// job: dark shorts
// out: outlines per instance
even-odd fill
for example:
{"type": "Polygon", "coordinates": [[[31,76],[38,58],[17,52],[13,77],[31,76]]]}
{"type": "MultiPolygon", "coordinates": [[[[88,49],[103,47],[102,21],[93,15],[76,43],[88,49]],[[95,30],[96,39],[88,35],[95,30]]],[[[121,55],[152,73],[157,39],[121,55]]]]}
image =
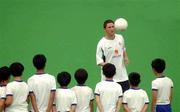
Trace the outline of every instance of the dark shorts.
{"type": "Polygon", "coordinates": [[[123,92],[123,93],[130,88],[130,85],[128,79],[127,81],[121,82],[116,82],[121,85],[123,92]]]}
{"type": "Polygon", "coordinates": [[[167,105],[156,105],[156,112],[172,112],[171,107],[171,105],[169,104],[167,105]]]}

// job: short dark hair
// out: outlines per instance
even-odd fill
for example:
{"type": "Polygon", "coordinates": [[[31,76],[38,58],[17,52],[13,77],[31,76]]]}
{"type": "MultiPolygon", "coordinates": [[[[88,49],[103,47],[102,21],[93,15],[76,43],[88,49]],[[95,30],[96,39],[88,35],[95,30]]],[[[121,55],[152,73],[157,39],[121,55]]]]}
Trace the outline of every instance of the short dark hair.
{"type": "Polygon", "coordinates": [[[104,65],[103,68],[103,74],[106,76],[104,77],[111,78],[115,75],[116,71],[116,69],[114,65],[110,63],[108,63],[104,65]]]}
{"type": "Polygon", "coordinates": [[[108,23],[113,23],[114,25],[114,21],[110,19],[106,20],[105,20],[103,24],[103,28],[105,29],[108,23]]]}
{"type": "Polygon", "coordinates": [[[0,68],[0,82],[5,81],[7,81],[10,77],[10,71],[8,67],[6,66],[4,66],[0,68]]]}
{"type": "Polygon", "coordinates": [[[11,74],[14,76],[21,76],[24,70],[24,66],[20,63],[19,62],[15,62],[11,64],[10,67],[11,74]]]}
{"type": "Polygon", "coordinates": [[[141,80],[140,79],[140,74],[136,72],[131,72],[128,76],[130,84],[133,86],[138,86],[141,80]]]}
{"type": "Polygon", "coordinates": [[[71,76],[70,73],[64,71],[59,73],[58,72],[57,79],[57,80],[61,87],[62,86],[68,86],[68,84],[69,84],[71,80],[71,76]]]}
{"type": "Polygon", "coordinates": [[[33,59],[33,65],[34,65],[36,69],[44,69],[46,62],[46,57],[42,54],[38,54],[34,56],[33,59]]]}
{"type": "Polygon", "coordinates": [[[81,68],[77,70],[76,71],[74,75],[75,78],[78,84],[84,84],[88,77],[88,74],[86,70],[82,68],[81,68]]]}
{"type": "Polygon", "coordinates": [[[164,60],[160,58],[155,58],[157,59],[152,60],[151,67],[158,73],[162,73],[165,69],[166,65],[165,60],[164,60]]]}

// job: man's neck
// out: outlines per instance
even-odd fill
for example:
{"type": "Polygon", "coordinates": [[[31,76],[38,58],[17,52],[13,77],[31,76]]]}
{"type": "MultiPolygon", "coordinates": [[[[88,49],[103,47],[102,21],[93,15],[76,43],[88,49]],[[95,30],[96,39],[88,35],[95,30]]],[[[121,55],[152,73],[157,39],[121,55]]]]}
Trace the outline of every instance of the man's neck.
{"type": "Polygon", "coordinates": [[[109,40],[113,40],[115,37],[115,35],[106,35],[105,38],[109,40]]]}
{"type": "Polygon", "coordinates": [[[13,80],[18,81],[22,81],[22,80],[21,76],[17,76],[13,78],[15,79],[13,80]]]}

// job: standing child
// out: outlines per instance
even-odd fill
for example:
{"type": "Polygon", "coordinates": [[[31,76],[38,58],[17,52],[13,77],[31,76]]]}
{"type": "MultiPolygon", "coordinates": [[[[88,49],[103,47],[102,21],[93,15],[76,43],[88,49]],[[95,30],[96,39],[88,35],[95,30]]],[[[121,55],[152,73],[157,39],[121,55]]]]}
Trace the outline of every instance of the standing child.
{"type": "Polygon", "coordinates": [[[58,82],[60,86],[61,87],[57,89],[56,92],[55,102],[56,106],[56,111],[59,112],[75,112],[76,107],[77,103],[76,95],[75,94],[72,90],[67,88],[67,87],[71,80],[71,75],[67,72],[62,72],[58,74],[57,79],[58,82]]]}
{"type": "Polygon", "coordinates": [[[88,74],[86,70],[82,68],[81,68],[77,70],[74,75],[75,79],[76,79],[77,85],[72,88],[72,89],[76,94],[77,99],[77,103],[76,112],[93,112],[93,102],[94,98],[93,91],[90,87],[86,86],[85,83],[88,77],[88,74]]]}
{"type": "Polygon", "coordinates": [[[166,65],[164,60],[159,58],[157,58],[153,60],[151,64],[152,69],[156,77],[156,79],[152,81],[152,112],[172,112],[171,107],[172,93],[173,83],[171,79],[165,76],[163,72],[165,69],[166,65]]]}
{"type": "Polygon", "coordinates": [[[0,68],[0,112],[3,112],[4,110],[5,105],[4,105],[6,97],[6,86],[9,80],[10,76],[10,71],[8,67],[6,66],[4,66],[0,68]]]}
{"type": "Polygon", "coordinates": [[[133,73],[130,73],[128,77],[129,77],[129,80],[131,88],[128,90],[124,92],[123,98],[123,102],[124,108],[126,112],[146,112],[147,110],[149,101],[146,91],[143,91],[145,90],[139,88],[138,86],[140,82],[140,74],[135,72],[131,72],[133,73]]]}
{"type": "Polygon", "coordinates": [[[24,67],[21,63],[17,62],[10,64],[10,69],[12,76],[13,74],[14,79],[15,80],[7,84],[6,97],[5,105],[6,107],[5,112],[28,112],[28,105],[27,100],[29,92],[28,85],[22,80],[21,76],[23,75],[24,67]]]}
{"type": "Polygon", "coordinates": [[[55,77],[45,72],[46,58],[43,54],[38,54],[34,56],[33,60],[33,64],[36,69],[36,73],[28,79],[28,84],[30,91],[30,95],[31,101],[33,108],[31,111],[36,112],[50,112],[52,110],[55,94],[56,88],[56,84],[55,77]]]}
{"type": "Polygon", "coordinates": [[[97,83],[95,90],[96,101],[97,105],[98,109],[97,107],[97,112],[119,112],[121,104],[122,104],[122,90],[121,86],[117,83],[113,81],[113,76],[115,75],[116,69],[114,65],[109,63],[108,63],[103,66],[103,73],[105,76],[105,81],[100,81],[102,82],[97,83]]]}

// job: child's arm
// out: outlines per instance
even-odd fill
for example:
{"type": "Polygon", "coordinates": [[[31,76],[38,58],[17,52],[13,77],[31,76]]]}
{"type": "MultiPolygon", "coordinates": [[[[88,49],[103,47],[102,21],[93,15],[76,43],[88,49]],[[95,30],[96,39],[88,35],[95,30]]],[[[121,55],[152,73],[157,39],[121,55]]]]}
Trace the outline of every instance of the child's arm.
{"type": "Polygon", "coordinates": [[[119,98],[116,104],[116,108],[115,112],[119,112],[122,102],[122,97],[119,97],[119,98]]]}
{"type": "Polygon", "coordinates": [[[173,88],[171,88],[170,95],[169,100],[170,98],[170,105],[172,102],[172,100],[173,88]]]}
{"type": "Polygon", "coordinates": [[[148,104],[145,104],[142,109],[141,112],[146,112],[148,107],[148,104]]]}
{"type": "Polygon", "coordinates": [[[131,112],[131,110],[129,109],[127,104],[123,104],[125,112],[131,112]]]}
{"type": "Polygon", "coordinates": [[[52,110],[53,104],[55,97],[55,91],[51,91],[49,99],[48,106],[46,112],[50,112],[52,110]]]}
{"type": "Polygon", "coordinates": [[[0,99],[0,112],[2,112],[4,109],[4,104],[5,100],[4,99],[0,99]]]}
{"type": "Polygon", "coordinates": [[[90,108],[90,112],[93,112],[93,100],[91,100],[89,104],[90,108]]]}
{"type": "Polygon", "coordinates": [[[76,108],[76,104],[72,104],[71,107],[70,112],[75,112],[76,108]]]}
{"type": "Polygon", "coordinates": [[[152,102],[151,111],[154,112],[155,112],[156,108],[157,95],[157,90],[152,90],[152,102]]]}
{"type": "Polygon", "coordinates": [[[8,95],[7,97],[6,95],[5,106],[7,107],[11,105],[13,101],[13,96],[12,95],[8,95]]]}
{"type": "Polygon", "coordinates": [[[32,106],[35,112],[39,112],[37,105],[35,96],[33,92],[30,93],[30,97],[32,105],[32,106]]]}
{"type": "Polygon", "coordinates": [[[100,96],[98,95],[96,95],[96,100],[97,106],[100,112],[104,112],[104,110],[102,104],[100,100],[100,96]]]}

